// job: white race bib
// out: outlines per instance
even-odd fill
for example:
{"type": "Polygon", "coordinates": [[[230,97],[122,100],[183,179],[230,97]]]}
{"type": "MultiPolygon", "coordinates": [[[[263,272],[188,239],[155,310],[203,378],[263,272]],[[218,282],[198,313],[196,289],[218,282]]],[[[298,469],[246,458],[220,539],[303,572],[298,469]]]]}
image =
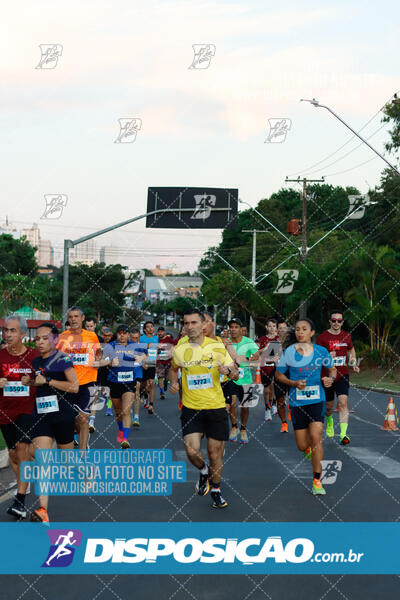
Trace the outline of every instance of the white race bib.
{"type": "Polygon", "coordinates": [[[118,375],[118,381],[119,383],[128,382],[132,382],[134,378],[133,377],[133,372],[131,371],[127,371],[129,372],[119,372],[118,375]]]}
{"type": "Polygon", "coordinates": [[[56,395],[47,396],[36,399],[36,403],[37,409],[38,414],[45,414],[53,412],[58,412],[59,410],[58,399],[56,395]]]}
{"type": "Polygon", "coordinates": [[[208,389],[214,387],[212,375],[211,373],[203,373],[205,374],[193,375],[187,375],[187,384],[189,390],[195,390],[208,389]]]}
{"type": "Polygon", "coordinates": [[[157,356],[157,348],[150,348],[149,347],[148,352],[149,361],[153,362],[156,360],[157,356]]]}
{"type": "Polygon", "coordinates": [[[308,386],[303,390],[296,389],[296,399],[299,400],[320,400],[320,386],[316,385],[314,386],[308,386]]]}
{"type": "Polygon", "coordinates": [[[336,366],[345,366],[346,364],[346,356],[336,356],[334,357],[333,358],[333,365],[336,366]]]}
{"type": "Polygon", "coordinates": [[[14,382],[10,382],[4,386],[3,391],[4,396],[23,397],[29,396],[29,386],[24,386],[19,380],[14,382]]]}
{"type": "Polygon", "coordinates": [[[71,359],[74,365],[77,365],[88,366],[89,362],[89,354],[79,353],[72,353],[68,355],[71,359]]]}
{"type": "Polygon", "coordinates": [[[238,369],[239,375],[239,379],[243,378],[245,375],[245,368],[243,367],[239,367],[238,369]]]}

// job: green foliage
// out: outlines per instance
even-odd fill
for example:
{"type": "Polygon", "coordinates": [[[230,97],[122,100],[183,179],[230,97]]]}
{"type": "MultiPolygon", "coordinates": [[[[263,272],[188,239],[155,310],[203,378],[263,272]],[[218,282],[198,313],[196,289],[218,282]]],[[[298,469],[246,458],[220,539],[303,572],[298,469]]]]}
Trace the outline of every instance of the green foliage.
{"type": "Polygon", "coordinates": [[[0,280],[5,276],[14,274],[27,275],[31,277],[36,275],[38,266],[35,257],[35,252],[36,248],[33,248],[25,238],[18,240],[14,239],[10,234],[0,234],[0,280]]]}

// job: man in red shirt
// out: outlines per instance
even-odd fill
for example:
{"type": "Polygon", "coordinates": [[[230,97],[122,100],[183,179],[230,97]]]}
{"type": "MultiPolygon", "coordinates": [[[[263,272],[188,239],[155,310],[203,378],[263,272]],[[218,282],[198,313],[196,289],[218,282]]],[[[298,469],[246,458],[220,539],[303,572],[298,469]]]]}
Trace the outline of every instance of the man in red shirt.
{"type": "MultiPolygon", "coordinates": [[[[326,400],[326,433],[328,437],[334,437],[334,428],[332,412],[335,392],[338,398],[339,410],[340,436],[340,442],[343,446],[349,444],[350,439],[347,434],[349,415],[348,401],[349,381],[349,374],[348,365],[352,366],[354,372],[359,372],[355,351],[350,334],[342,330],[343,322],[343,313],[338,310],[332,310],[329,317],[330,323],[330,328],[318,336],[316,343],[326,348],[330,353],[333,359],[333,363],[337,371],[336,379],[333,385],[329,388],[325,388],[326,400]]],[[[321,377],[326,376],[327,372],[323,367],[321,377]]]]}
{"type": "Polygon", "coordinates": [[[27,333],[27,324],[25,319],[18,315],[11,315],[5,319],[4,335],[7,346],[0,351],[0,427],[13,461],[17,464],[17,493],[12,505],[7,509],[7,513],[21,519],[26,517],[25,499],[28,483],[20,481],[20,463],[31,460],[29,447],[32,442],[31,435],[33,424],[33,411],[36,397],[35,388],[29,385],[29,381],[34,378],[34,371],[32,367],[33,358],[40,356],[39,352],[25,346],[23,340],[27,333]]]}
{"type": "Polygon", "coordinates": [[[277,329],[278,323],[276,319],[272,318],[268,318],[266,325],[266,335],[262,336],[257,342],[260,349],[264,351],[260,353],[261,359],[261,379],[264,386],[265,416],[265,421],[272,421],[272,414],[276,414],[277,412],[276,404],[273,404],[273,387],[274,375],[279,357],[278,346],[280,346],[279,341],[279,337],[277,334],[277,329]],[[276,342],[278,342],[276,349],[274,347],[276,342]],[[271,414],[271,408],[273,411],[271,414]]]}

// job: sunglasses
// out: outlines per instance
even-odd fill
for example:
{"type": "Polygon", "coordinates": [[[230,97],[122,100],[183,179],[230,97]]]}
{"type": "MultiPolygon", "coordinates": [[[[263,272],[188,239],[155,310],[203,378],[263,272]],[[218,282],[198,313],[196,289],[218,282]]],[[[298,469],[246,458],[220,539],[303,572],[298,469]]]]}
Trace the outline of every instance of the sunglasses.
{"type": "Polygon", "coordinates": [[[337,319],[333,318],[331,319],[330,319],[332,323],[342,323],[343,321],[343,319],[337,319]]]}

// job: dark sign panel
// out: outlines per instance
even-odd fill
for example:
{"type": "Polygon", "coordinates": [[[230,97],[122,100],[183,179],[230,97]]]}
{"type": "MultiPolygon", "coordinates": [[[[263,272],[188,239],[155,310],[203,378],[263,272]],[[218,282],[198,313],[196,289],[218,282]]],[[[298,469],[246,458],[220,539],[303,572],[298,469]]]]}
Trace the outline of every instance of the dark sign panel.
{"type": "Polygon", "coordinates": [[[238,200],[238,189],[170,187],[150,187],[148,191],[147,213],[155,213],[147,216],[146,227],[153,228],[162,228],[209,229],[214,228],[223,229],[235,224],[236,220],[238,200]]]}

